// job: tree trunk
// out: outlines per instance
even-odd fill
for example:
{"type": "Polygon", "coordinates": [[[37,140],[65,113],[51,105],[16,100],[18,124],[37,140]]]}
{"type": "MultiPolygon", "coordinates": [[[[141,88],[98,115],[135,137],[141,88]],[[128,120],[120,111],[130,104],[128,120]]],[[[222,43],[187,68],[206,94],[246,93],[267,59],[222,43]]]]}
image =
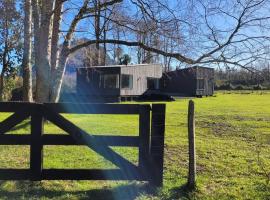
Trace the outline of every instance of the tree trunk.
{"type": "Polygon", "coordinates": [[[31,59],[31,20],[32,22],[31,13],[31,0],[25,0],[24,4],[25,8],[24,30],[24,49],[22,65],[23,69],[23,100],[26,101],[30,102],[33,101],[32,94],[32,78],[31,59]]]}
{"type": "Polygon", "coordinates": [[[38,61],[39,59],[39,53],[38,55],[39,47],[39,36],[40,26],[39,11],[38,7],[37,0],[33,0],[31,1],[32,9],[32,17],[34,26],[33,30],[34,36],[34,51],[35,65],[40,61],[38,61]]]}
{"type": "Polygon", "coordinates": [[[54,8],[53,23],[52,31],[51,48],[51,60],[52,74],[55,69],[56,69],[57,66],[58,52],[59,32],[60,25],[62,17],[61,16],[62,14],[63,0],[56,0],[54,8]]]}
{"type": "MultiPolygon", "coordinates": [[[[51,49],[51,73],[50,77],[54,77],[57,72],[59,55],[58,45],[59,39],[59,32],[60,24],[62,19],[61,14],[62,16],[63,1],[61,0],[56,0],[55,2],[53,20],[52,30],[51,49]]],[[[50,83],[50,101],[51,101],[53,90],[53,89],[55,82],[54,78],[51,78],[50,83]]]]}
{"type": "Polygon", "coordinates": [[[3,68],[0,76],[0,101],[3,101],[4,97],[3,99],[4,96],[3,94],[4,86],[4,77],[3,70],[4,70],[3,68]]]}
{"type": "Polygon", "coordinates": [[[38,35],[38,45],[36,55],[38,55],[36,66],[36,101],[41,103],[48,102],[49,102],[50,82],[50,73],[49,52],[49,36],[50,32],[51,24],[50,22],[53,5],[53,1],[52,0],[48,1],[47,0],[43,0],[42,2],[40,18],[41,20],[39,31],[37,31],[38,35]]]}
{"type": "Polygon", "coordinates": [[[8,65],[8,58],[7,60],[8,54],[8,36],[9,38],[8,23],[6,19],[5,21],[5,26],[4,37],[5,35],[4,40],[5,40],[4,43],[4,49],[2,57],[2,68],[0,80],[0,85],[1,83],[0,90],[0,101],[3,101],[4,99],[4,80],[5,72],[7,71],[8,65]]]}
{"type": "MultiPolygon", "coordinates": [[[[95,4],[95,36],[97,41],[101,40],[100,39],[100,1],[98,0],[95,4]]],[[[94,64],[95,66],[99,66],[101,62],[99,61],[101,60],[100,57],[100,46],[98,42],[96,42],[95,48],[96,46],[95,53],[95,60],[94,64]]]]}
{"type": "Polygon", "coordinates": [[[66,63],[68,58],[68,54],[67,52],[68,50],[69,49],[64,47],[61,52],[59,60],[58,67],[53,77],[53,84],[50,90],[50,102],[58,102],[60,97],[61,87],[62,87],[63,79],[65,72],[66,63]]]}
{"type": "Polygon", "coordinates": [[[7,46],[5,46],[4,49],[3,58],[2,65],[2,69],[0,77],[0,101],[4,101],[4,81],[5,73],[7,69],[7,46]]]}
{"type": "MultiPolygon", "coordinates": [[[[104,65],[105,67],[106,63],[107,51],[107,46],[105,42],[103,44],[104,51],[103,52],[103,56],[102,65],[104,65]]],[[[104,40],[106,40],[106,36],[108,35],[106,35],[107,31],[105,27],[104,30],[103,34],[104,40]]]]}

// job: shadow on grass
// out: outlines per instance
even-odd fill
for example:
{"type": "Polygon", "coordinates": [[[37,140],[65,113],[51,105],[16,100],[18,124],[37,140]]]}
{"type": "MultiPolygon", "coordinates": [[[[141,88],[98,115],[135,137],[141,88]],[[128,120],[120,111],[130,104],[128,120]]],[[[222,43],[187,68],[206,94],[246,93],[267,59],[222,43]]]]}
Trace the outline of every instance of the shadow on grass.
{"type": "Polygon", "coordinates": [[[188,188],[189,187],[186,184],[179,187],[173,188],[170,190],[170,194],[168,198],[165,199],[194,199],[195,197],[195,195],[196,189],[193,190],[188,188]]]}
{"type": "Polygon", "coordinates": [[[45,185],[45,188],[42,183],[38,182],[22,181],[16,181],[12,187],[12,191],[9,189],[5,189],[6,181],[0,181],[0,198],[3,199],[70,199],[68,198],[74,199],[78,199],[82,200],[86,199],[97,200],[131,200],[136,199],[139,195],[144,194],[152,194],[154,195],[156,191],[146,183],[141,183],[139,184],[135,182],[128,184],[118,186],[107,189],[108,188],[86,190],[76,191],[71,191],[61,190],[61,188],[54,189],[47,189],[45,185]]]}
{"type": "Polygon", "coordinates": [[[17,125],[10,130],[12,131],[16,131],[21,129],[25,129],[29,127],[30,125],[30,121],[28,120],[26,121],[25,121],[17,125]]]}

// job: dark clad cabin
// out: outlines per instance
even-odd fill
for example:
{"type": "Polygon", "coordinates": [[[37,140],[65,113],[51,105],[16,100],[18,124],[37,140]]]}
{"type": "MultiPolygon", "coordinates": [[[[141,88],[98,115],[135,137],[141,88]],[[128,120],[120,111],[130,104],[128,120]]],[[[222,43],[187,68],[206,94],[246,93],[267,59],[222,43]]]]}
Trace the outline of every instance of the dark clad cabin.
{"type": "Polygon", "coordinates": [[[194,67],[186,68],[168,72],[164,73],[161,82],[161,88],[162,92],[173,96],[212,96],[214,92],[214,69],[212,68],[202,67],[196,66],[194,67]]]}
{"type": "Polygon", "coordinates": [[[159,89],[159,81],[162,76],[162,66],[157,64],[145,64],[141,65],[130,65],[102,66],[83,68],[77,68],[77,96],[79,96],[87,102],[92,101],[99,101],[112,102],[127,98],[133,98],[138,97],[143,94],[149,90],[155,90],[159,89]]]}

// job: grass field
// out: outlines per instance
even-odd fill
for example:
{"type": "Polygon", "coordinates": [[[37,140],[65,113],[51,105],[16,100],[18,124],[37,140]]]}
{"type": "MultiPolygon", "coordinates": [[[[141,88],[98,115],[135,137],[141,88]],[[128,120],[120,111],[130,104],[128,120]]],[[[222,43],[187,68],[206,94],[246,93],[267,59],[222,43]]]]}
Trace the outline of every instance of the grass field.
{"type": "MultiPolygon", "coordinates": [[[[180,99],[174,102],[167,102],[166,125],[164,188],[153,192],[146,183],[133,182],[77,181],[44,181],[40,182],[18,181],[0,181],[0,199],[118,199],[122,200],[129,199],[265,199],[270,200],[270,185],[269,181],[270,165],[270,92],[240,93],[230,93],[218,92],[215,97],[194,99],[196,110],[196,136],[198,171],[197,188],[196,192],[188,192],[185,188],[188,162],[187,151],[187,111],[188,99],[180,99]]],[[[45,146],[45,152],[44,168],[115,168],[111,164],[84,147],[49,147],[45,146]]],[[[94,115],[68,115],[69,119],[84,129],[95,134],[138,135],[138,117],[134,116],[94,115]]],[[[29,146],[0,146],[0,168],[29,168],[29,146]]],[[[133,162],[137,162],[138,152],[136,148],[113,148],[133,162]]],[[[45,133],[57,133],[63,132],[48,122],[45,128],[45,133]]],[[[25,133],[30,131],[27,123],[20,129],[14,130],[13,133],[25,133]]],[[[0,120],[4,119],[7,114],[0,114],[0,120]]]]}

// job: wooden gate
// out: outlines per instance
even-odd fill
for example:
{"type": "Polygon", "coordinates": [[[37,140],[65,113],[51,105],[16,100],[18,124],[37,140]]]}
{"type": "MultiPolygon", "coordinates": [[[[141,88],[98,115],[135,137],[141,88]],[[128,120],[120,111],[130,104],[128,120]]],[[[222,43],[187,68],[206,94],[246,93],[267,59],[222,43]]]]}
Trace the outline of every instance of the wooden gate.
{"type": "Polygon", "coordinates": [[[0,169],[0,180],[32,180],[36,181],[45,180],[133,180],[148,181],[155,186],[162,186],[163,172],[164,137],[165,125],[165,104],[142,105],[136,104],[60,104],[13,103],[8,102],[6,103],[0,103],[0,112],[8,112],[13,114],[0,123],[0,145],[30,145],[30,169],[0,169]],[[118,169],[43,169],[43,145],[85,145],[118,167],[118,169]],[[66,113],[87,114],[109,114],[132,115],[139,115],[139,136],[105,136],[89,134],[61,115],[66,113]],[[139,165],[135,165],[111,149],[110,146],[135,147],[139,147],[139,165]],[[31,133],[23,135],[5,134],[11,129],[29,117],[31,118],[31,133]],[[58,134],[48,134],[44,133],[44,121],[45,119],[51,122],[69,134],[70,135],[58,134]]]}

